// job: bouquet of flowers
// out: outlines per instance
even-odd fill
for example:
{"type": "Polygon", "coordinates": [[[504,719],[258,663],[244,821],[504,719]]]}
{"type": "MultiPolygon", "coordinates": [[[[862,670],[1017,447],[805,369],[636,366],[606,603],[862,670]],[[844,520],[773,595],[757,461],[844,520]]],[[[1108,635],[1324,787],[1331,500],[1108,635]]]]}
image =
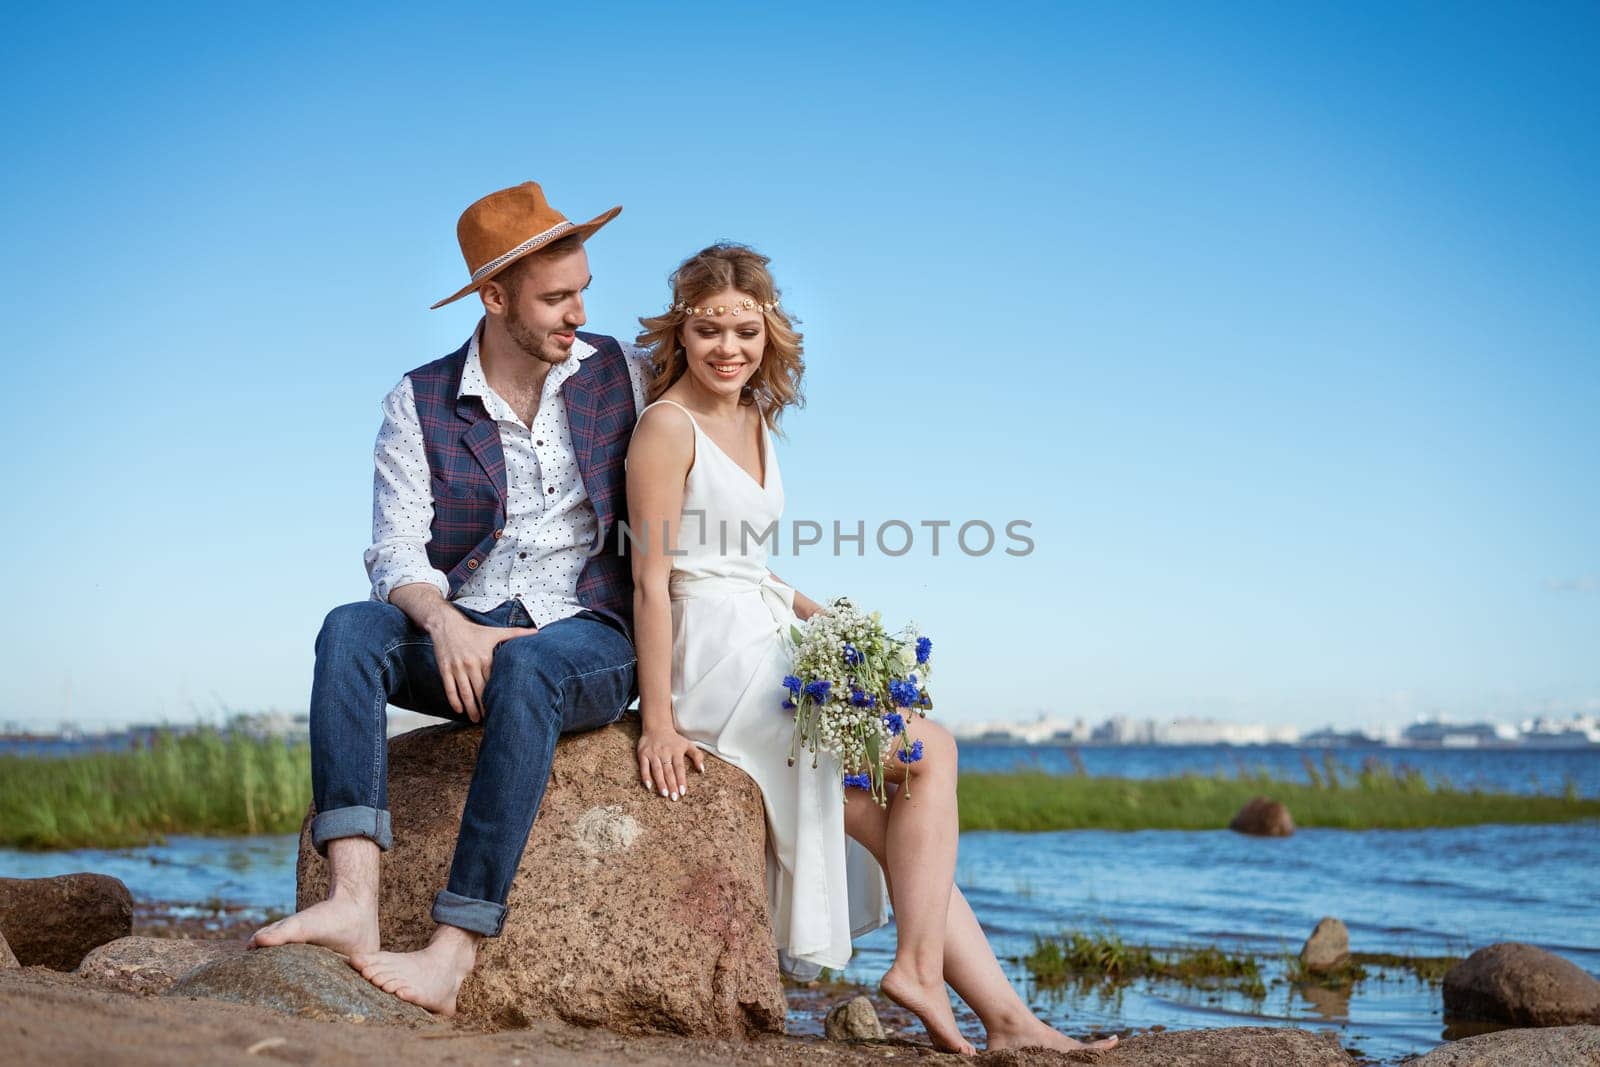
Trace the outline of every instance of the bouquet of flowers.
{"type": "Polygon", "coordinates": [[[901,740],[895,756],[906,765],[922,759],[923,743],[910,737],[907,722],[925,714],[933,705],[924,683],[931,670],[931,640],[909,627],[898,635],[886,632],[879,613],[864,614],[845,598],[839,598],[808,620],[804,628],[791,628],[795,655],[793,672],[783,679],[786,696],[781,707],[794,712],[795,725],[789,760],[791,766],[804,747],[813,753],[813,766],[822,751],[838,757],[846,771],[845,785],[868,790],[876,803],[885,804],[884,763],[897,737],[901,740]]]}

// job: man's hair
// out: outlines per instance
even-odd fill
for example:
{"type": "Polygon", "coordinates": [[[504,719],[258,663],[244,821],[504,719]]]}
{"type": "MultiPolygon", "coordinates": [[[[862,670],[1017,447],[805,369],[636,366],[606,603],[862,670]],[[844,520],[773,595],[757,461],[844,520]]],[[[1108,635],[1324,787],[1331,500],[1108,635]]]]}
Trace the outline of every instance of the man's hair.
{"type": "Polygon", "coordinates": [[[518,299],[520,288],[528,268],[535,259],[542,257],[568,254],[577,251],[583,247],[583,235],[575,233],[561,238],[545,246],[534,253],[522,257],[490,280],[501,285],[505,292],[509,302],[514,302],[518,299]]]}

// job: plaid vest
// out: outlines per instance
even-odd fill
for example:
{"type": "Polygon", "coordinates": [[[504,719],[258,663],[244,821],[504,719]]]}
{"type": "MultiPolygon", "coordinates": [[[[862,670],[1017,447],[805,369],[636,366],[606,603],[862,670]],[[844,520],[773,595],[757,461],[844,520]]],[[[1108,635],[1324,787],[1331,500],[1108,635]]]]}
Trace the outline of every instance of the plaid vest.
{"type": "MultiPolygon", "coordinates": [[[[409,372],[424,439],[434,510],[427,555],[432,565],[447,574],[452,596],[489,554],[506,522],[507,473],[497,425],[477,396],[457,397],[469,346],[409,372]]],[[[581,481],[596,515],[599,547],[585,546],[592,553],[579,576],[575,596],[583,606],[615,621],[631,636],[632,588],[630,561],[620,550],[616,523],[626,510],[624,461],[637,414],[625,355],[613,337],[579,332],[577,337],[597,349],[561,387],[581,481]]]]}

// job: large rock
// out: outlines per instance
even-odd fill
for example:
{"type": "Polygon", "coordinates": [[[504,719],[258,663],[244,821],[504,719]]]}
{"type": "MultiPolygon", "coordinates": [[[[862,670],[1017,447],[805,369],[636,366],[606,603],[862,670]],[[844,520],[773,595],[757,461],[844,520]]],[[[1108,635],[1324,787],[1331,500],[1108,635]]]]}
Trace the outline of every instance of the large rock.
{"type": "Polygon", "coordinates": [[[227,940],[198,940],[143,937],[122,938],[98,947],[85,956],[75,973],[101,985],[131,993],[146,995],[162,993],[200,966],[242,953],[245,949],[243,942],[227,940]]]}
{"type": "Polygon", "coordinates": [[[18,968],[20,964],[5,938],[3,930],[0,930],[0,970],[18,968]]]}
{"type": "Polygon", "coordinates": [[[1289,810],[1282,803],[1265,796],[1256,796],[1246,803],[1230,822],[1229,829],[1247,835],[1278,837],[1292,836],[1296,828],[1289,810]]]}
{"type": "Polygon", "coordinates": [[[381,991],[356,972],[345,958],[323,947],[293,944],[229,955],[193,970],[163,994],[168,997],[196,997],[264,1007],[298,1016],[327,1021],[353,1021],[423,1025],[431,1025],[435,1020],[427,1011],[381,991]]]}
{"type": "Polygon", "coordinates": [[[844,1042],[874,1040],[881,1041],[886,1040],[886,1034],[870,999],[863,995],[857,995],[850,1000],[837,1005],[829,1011],[825,1019],[824,1030],[826,1038],[831,1041],[844,1042]]]}
{"type": "MultiPolygon", "coordinates": [[[[630,716],[617,725],[561,739],[552,778],[508,899],[509,912],[502,934],[479,944],[478,966],[459,992],[457,1012],[469,1022],[496,1028],[519,1027],[540,1016],[632,1032],[658,1031],[730,1038],[782,1032],[786,1009],[767,909],[764,814],[759,790],[746,774],[713,757],[676,804],[646,791],[637,779],[637,720],[630,716]]],[[[482,731],[449,724],[411,732],[391,741],[389,795],[395,847],[384,857],[381,920],[384,948],[403,951],[422,948],[435,928],[429,916],[433,895],[446,884],[462,811],[482,731]]],[[[302,909],[326,896],[326,866],[302,831],[297,902],[302,909]]]]}
{"type": "Polygon", "coordinates": [[[130,892],[119,879],[87,872],[33,879],[0,878],[0,925],[18,961],[25,966],[40,965],[63,971],[73,971],[90,950],[131,933],[133,906],[130,892]]]}
{"type": "Polygon", "coordinates": [[[1521,1026],[1560,1026],[1600,1023],[1600,982],[1566,959],[1530,945],[1508,942],[1480,949],[1448,971],[1442,984],[1445,1016],[1510,1023],[1521,1026]]]}
{"type": "Polygon", "coordinates": [[[1348,929],[1342,921],[1333,917],[1324,917],[1318,923],[1301,950],[1300,959],[1306,970],[1314,974],[1325,974],[1339,969],[1350,962],[1348,929]]]}
{"type": "Polygon", "coordinates": [[[1537,1029],[1514,1029],[1476,1036],[1445,1044],[1408,1063],[1408,1067],[1531,1067],[1535,1065],[1559,1065],[1563,1067],[1600,1067],[1600,1026],[1569,1026],[1537,1029]]]}

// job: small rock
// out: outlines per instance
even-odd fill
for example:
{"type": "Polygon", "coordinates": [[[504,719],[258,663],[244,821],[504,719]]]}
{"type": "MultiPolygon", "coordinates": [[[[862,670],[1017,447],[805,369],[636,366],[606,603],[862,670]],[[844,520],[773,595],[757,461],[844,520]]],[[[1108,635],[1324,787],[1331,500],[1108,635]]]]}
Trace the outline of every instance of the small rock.
{"type": "Polygon", "coordinates": [[[362,1021],[384,1023],[425,1024],[434,1019],[426,1010],[379,990],[353,969],[346,959],[324,948],[299,943],[239,953],[204,965],[189,973],[163,995],[170,997],[199,997],[259,1006],[302,1017],[327,1021],[362,1021]]]}
{"type": "Polygon", "coordinates": [[[118,879],[93,873],[78,873],[46,878],[0,878],[0,924],[15,956],[22,966],[40,965],[63,971],[73,971],[91,949],[132,933],[132,897],[126,886],[118,879]]]}
{"type": "Polygon", "coordinates": [[[1328,973],[1346,965],[1349,961],[1349,940],[1348,929],[1342,921],[1333,917],[1323,917],[1305,943],[1300,953],[1300,960],[1308,972],[1319,974],[1328,973]]]}
{"type": "Polygon", "coordinates": [[[1561,956],[1526,944],[1507,942],[1482,948],[1451,969],[1444,977],[1443,997],[1446,1016],[1509,1023],[1521,1026],[1565,1026],[1600,1023],[1600,982],[1561,956]]]}
{"type": "Polygon", "coordinates": [[[160,994],[202,965],[245,952],[244,943],[237,941],[141,937],[123,937],[96,948],[87,955],[77,969],[77,974],[107,987],[142,995],[160,994]]]}
{"type": "Polygon", "coordinates": [[[1539,1064],[1579,1066],[1600,1064],[1600,1026],[1567,1026],[1535,1029],[1511,1029],[1446,1043],[1417,1059],[1409,1061],[1408,1067],[1528,1067],[1539,1064]]]}
{"type": "Polygon", "coordinates": [[[3,931],[0,931],[0,970],[19,968],[20,964],[5,938],[3,931]]]}
{"type": "Polygon", "coordinates": [[[1278,837],[1291,836],[1296,828],[1288,808],[1280,802],[1264,796],[1257,796],[1248,801],[1233,818],[1228,829],[1247,835],[1278,837]]]}
{"type": "Polygon", "coordinates": [[[836,1006],[830,1010],[825,1019],[825,1035],[828,1040],[840,1042],[861,1041],[882,1041],[888,1038],[870,999],[862,994],[836,1006]]]}

